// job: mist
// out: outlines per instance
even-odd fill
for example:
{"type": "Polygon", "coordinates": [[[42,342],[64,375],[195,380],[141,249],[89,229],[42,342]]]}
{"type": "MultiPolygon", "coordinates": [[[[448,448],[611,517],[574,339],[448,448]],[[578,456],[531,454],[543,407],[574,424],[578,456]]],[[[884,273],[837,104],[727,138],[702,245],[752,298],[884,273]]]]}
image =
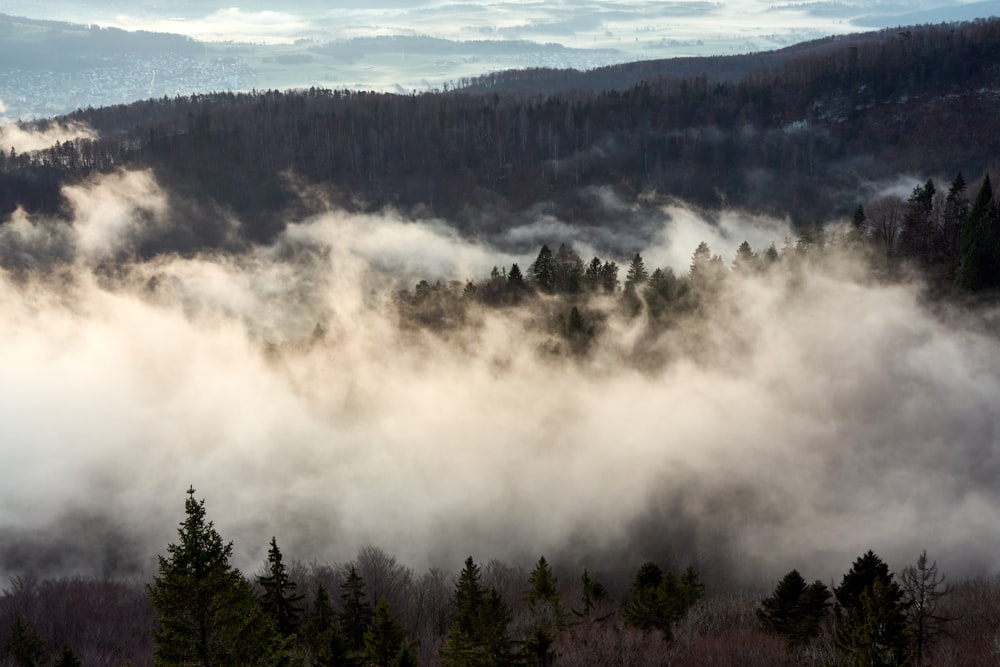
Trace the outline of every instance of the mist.
{"type": "MultiPolygon", "coordinates": [[[[863,262],[837,253],[816,264],[728,282],[714,307],[650,340],[638,321],[608,311],[607,329],[588,357],[574,360],[546,353],[548,334],[534,326],[532,307],[475,310],[469,326],[445,334],[401,327],[392,294],[418,281],[484,279],[494,265],[528,267],[538,249],[522,255],[458,235],[444,222],[412,222],[392,213],[361,216],[335,211],[293,222],[274,243],[237,254],[207,253],[139,260],[130,249],[168,223],[171,200],[149,172],[108,176],[65,192],[75,219],[69,224],[17,214],[0,228],[0,369],[0,462],[8,477],[0,493],[0,571],[148,576],[183,516],[184,492],[193,485],[223,537],[235,542],[235,565],[250,572],[262,561],[272,534],[289,560],[343,562],[365,545],[376,545],[411,566],[455,568],[467,555],[531,564],[538,556],[620,573],[651,557],[669,565],[693,563],[711,578],[765,582],[794,567],[829,581],[865,550],[874,549],[894,567],[903,567],[925,549],[951,577],[995,572],[1000,545],[996,407],[1000,393],[1000,312],[994,305],[961,310],[926,303],[918,282],[886,284],[874,280],[863,262]]],[[[683,273],[700,239],[728,262],[744,237],[760,252],[790,234],[787,223],[726,212],[711,222],[681,204],[666,210],[645,261],[683,273]]],[[[590,237],[579,248],[601,251],[590,237]]]]}

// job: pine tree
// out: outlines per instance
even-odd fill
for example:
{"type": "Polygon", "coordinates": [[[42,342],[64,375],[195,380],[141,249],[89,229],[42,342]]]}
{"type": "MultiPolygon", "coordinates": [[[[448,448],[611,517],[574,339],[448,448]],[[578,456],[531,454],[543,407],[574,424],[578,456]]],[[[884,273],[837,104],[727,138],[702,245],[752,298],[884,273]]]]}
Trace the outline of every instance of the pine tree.
{"type": "Polygon", "coordinates": [[[577,616],[588,617],[591,613],[600,602],[608,598],[608,592],[604,585],[591,577],[587,569],[584,569],[581,579],[581,600],[582,612],[573,611],[577,616]]]}
{"type": "Polygon", "coordinates": [[[34,667],[42,664],[45,660],[46,652],[44,642],[28,625],[21,616],[17,616],[11,629],[11,634],[3,648],[3,654],[7,656],[13,664],[19,667],[34,667]]]}
{"type": "Polygon", "coordinates": [[[391,612],[387,601],[382,598],[375,607],[373,618],[364,636],[365,654],[365,664],[380,667],[399,667],[401,663],[408,664],[414,658],[412,648],[406,642],[406,630],[396,621],[391,612]]]}
{"type": "Polygon", "coordinates": [[[966,290],[973,291],[1000,286],[1000,210],[993,199],[993,192],[989,175],[987,175],[973,204],[962,232],[958,271],[958,284],[966,290]]]}
{"type": "Polygon", "coordinates": [[[556,283],[556,277],[555,262],[551,251],[547,245],[543,245],[535,261],[531,267],[531,274],[536,288],[540,291],[548,293],[552,293],[555,289],[556,283]]]}
{"type": "Polygon", "coordinates": [[[857,559],[838,587],[834,589],[836,618],[835,641],[838,647],[849,655],[854,665],[871,665],[877,667],[895,667],[906,664],[906,649],[908,637],[902,592],[885,563],[872,550],[857,559]]]}
{"type": "Polygon", "coordinates": [[[508,630],[512,615],[507,605],[494,587],[485,593],[479,583],[480,570],[471,557],[466,560],[452,597],[452,621],[447,641],[441,653],[442,666],[449,667],[503,666],[512,662],[508,630]]]}
{"type": "Polygon", "coordinates": [[[634,293],[644,285],[649,280],[649,275],[642,258],[637,252],[631,261],[626,274],[626,280],[624,286],[626,293],[634,293]]]}
{"type": "Polygon", "coordinates": [[[296,605],[305,596],[292,593],[298,585],[289,580],[287,570],[284,564],[281,552],[276,543],[276,538],[272,537],[268,554],[268,574],[257,578],[265,593],[261,596],[261,604],[273,620],[278,631],[284,636],[289,636],[296,632],[300,623],[302,608],[296,605]]]}
{"type": "Polygon", "coordinates": [[[155,665],[191,664],[206,667],[239,664],[247,665],[266,664],[285,648],[279,640],[273,625],[260,606],[247,580],[229,562],[232,552],[232,543],[224,543],[212,522],[206,520],[204,501],[195,501],[193,488],[189,488],[185,504],[186,518],[180,525],[178,543],[167,545],[168,557],[159,556],[159,574],[147,589],[158,614],[158,625],[153,631],[155,665]]]}
{"type": "Polygon", "coordinates": [[[53,667],[81,667],[82,664],[70,647],[68,645],[64,645],[59,658],[54,664],[53,667]]]}
{"type": "Polygon", "coordinates": [[[659,630],[667,640],[672,639],[672,625],[685,616],[689,609],[703,595],[703,588],[692,566],[686,569],[680,580],[671,572],[665,572],[655,563],[650,561],[643,564],[638,570],[627,600],[622,609],[623,619],[630,625],[646,631],[654,629],[659,630]]]}
{"type": "Polygon", "coordinates": [[[805,644],[818,635],[821,621],[828,614],[830,593],[826,586],[819,580],[809,585],[797,570],[792,570],[781,579],[772,595],[762,600],[761,606],[755,613],[766,631],[783,636],[787,641],[790,648],[805,644]]]}
{"type": "Polygon", "coordinates": [[[303,635],[311,658],[310,664],[325,667],[331,667],[346,663],[347,646],[337,624],[338,617],[330,601],[329,594],[321,583],[317,589],[310,612],[302,628],[303,635]]]}
{"type": "Polygon", "coordinates": [[[352,654],[359,655],[364,652],[364,636],[372,619],[373,613],[371,606],[367,601],[362,577],[357,573],[356,568],[352,565],[349,569],[347,578],[341,585],[342,610],[340,614],[340,627],[347,644],[348,649],[352,654]]]}

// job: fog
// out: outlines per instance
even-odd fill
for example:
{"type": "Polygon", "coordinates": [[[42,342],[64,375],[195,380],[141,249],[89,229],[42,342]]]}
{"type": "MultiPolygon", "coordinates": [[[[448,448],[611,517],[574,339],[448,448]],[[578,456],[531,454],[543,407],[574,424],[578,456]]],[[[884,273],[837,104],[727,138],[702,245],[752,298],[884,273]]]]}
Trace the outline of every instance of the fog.
{"type": "MultiPolygon", "coordinates": [[[[445,222],[411,222],[392,214],[357,216],[335,211],[292,223],[275,244],[232,256],[215,253],[136,260],[130,248],[168,222],[171,200],[148,172],[106,177],[67,192],[74,224],[32,219],[21,211],[0,228],[0,277],[0,464],[7,477],[0,491],[0,571],[148,576],[183,517],[184,491],[192,485],[245,572],[258,567],[274,534],[287,559],[343,563],[365,545],[375,544],[410,566],[456,569],[467,555],[531,565],[542,553],[555,563],[621,573],[652,557],[671,567],[695,563],[710,580],[769,581],[792,568],[832,581],[869,547],[899,569],[925,549],[950,577],[995,572],[1000,548],[996,406],[1000,397],[1000,312],[995,308],[954,309],[925,303],[918,284],[881,285],[856,260],[836,254],[812,268],[792,268],[729,283],[716,306],[654,338],[612,311],[597,347],[583,360],[550,355],[531,308],[474,311],[468,327],[444,335],[400,327],[391,294],[417,280],[484,279],[494,265],[529,265],[536,251],[521,256],[455,234],[445,222]]],[[[727,212],[711,223],[681,205],[664,211],[663,226],[646,252],[647,267],[669,265],[682,275],[698,240],[706,240],[728,262],[744,237],[759,251],[790,233],[784,223],[727,212]]]]}
{"type": "Polygon", "coordinates": [[[92,139],[98,137],[92,129],[81,123],[66,122],[57,124],[51,123],[45,131],[37,128],[26,129],[6,118],[7,108],[2,98],[0,98],[0,149],[7,153],[13,148],[16,152],[21,153],[48,149],[58,142],[72,141],[76,139],[92,139]]]}

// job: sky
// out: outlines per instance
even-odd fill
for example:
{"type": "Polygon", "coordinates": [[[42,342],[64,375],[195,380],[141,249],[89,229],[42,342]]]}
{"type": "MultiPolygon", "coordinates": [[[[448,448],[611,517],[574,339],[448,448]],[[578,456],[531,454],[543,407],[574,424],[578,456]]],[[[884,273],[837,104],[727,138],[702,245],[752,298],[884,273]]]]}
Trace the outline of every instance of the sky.
{"type": "Polygon", "coordinates": [[[341,39],[360,36],[418,34],[457,40],[514,39],[559,43],[574,48],[613,48],[660,58],[700,41],[719,52],[772,48],[815,37],[867,29],[881,22],[892,24],[899,16],[902,23],[964,19],[997,13],[999,2],[965,2],[957,0],[785,3],[756,0],[713,2],[708,0],[642,1],[594,0],[567,1],[497,0],[366,2],[325,2],[234,2],[230,3],[68,2],[57,0],[44,3],[9,0],[0,4],[0,12],[33,17],[184,34],[201,40],[287,43],[299,39],[341,39]]]}

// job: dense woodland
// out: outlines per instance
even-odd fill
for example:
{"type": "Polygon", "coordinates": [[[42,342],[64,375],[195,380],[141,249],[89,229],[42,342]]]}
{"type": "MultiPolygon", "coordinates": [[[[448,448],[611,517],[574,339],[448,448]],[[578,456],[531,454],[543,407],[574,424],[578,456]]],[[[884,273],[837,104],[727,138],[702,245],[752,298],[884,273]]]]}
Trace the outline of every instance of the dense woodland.
{"type": "Polygon", "coordinates": [[[601,571],[566,571],[540,556],[530,571],[498,561],[477,561],[471,556],[452,573],[434,569],[418,574],[375,546],[362,548],[354,560],[335,566],[286,560],[275,537],[270,542],[267,559],[256,573],[244,575],[230,564],[233,546],[215,528],[202,501],[189,489],[177,538],[159,557],[158,573],[149,583],[73,578],[40,581],[29,577],[14,578],[0,599],[0,631],[3,665],[453,665],[976,665],[993,664],[1000,625],[1000,580],[988,578],[950,583],[925,551],[895,572],[872,550],[858,556],[838,582],[811,581],[792,568],[769,590],[728,590],[715,587],[690,566],[648,562],[634,564],[634,576],[622,585],[604,584],[601,571]]]}
{"type": "MultiPolygon", "coordinates": [[[[400,209],[417,217],[440,216],[469,234],[490,233],[542,206],[578,224],[621,224],[587,201],[587,186],[607,186],[656,206],[674,196],[711,209],[727,205],[792,217],[799,232],[780,247],[754,248],[745,242],[732,262],[725,262],[705,243],[696,246],[687,272],[648,266],[633,247],[627,259],[581,257],[567,245],[544,245],[530,266],[499,266],[489,275],[442,283],[434,276],[395,294],[394,307],[404,328],[434,335],[473,326],[481,309],[514,309],[551,340],[541,354],[585,358],[610,335],[604,324],[612,318],[640,319],[651,337],[701,320],[727,304],[727,285],[780,273],[788,279],[825,262],[862,261],[874,280],[894,281],[917,274],[933,298],[994,296],[1000,284],[1000,209],[993,191],[1000,119],[995,112],[1000,88],[1000,21],[917,27],[792,49],[771,67],[735,76],[662,76],[620,89],[507,92],[510,73],[447,92],[408,96],[318,90],[178,97],[77,113],[48,123],[87,122],[102,138],[67,142],[36,153],[0,152],[0,214],[8,219],[18,206],[42,221],[71,215],[59,188],[104,173],[149,167],[171,193],[174,225],[142,239],[137,255],[236,248],[273,239],[288,219],[334,205],[356,210],[400,209]],[[865,191],[863,183],[905,172],[932,174],[905,198],[865,191]],[[231,212],[242,224],[241,239],[227,232],[231,212]]],[[[892,570],[875,552],[861,553],[836,582],[812,580],[806,563],[787,563],[787,575],[759,590],[735,589],[698,571],[696,564],[651,561],[622,564],[629,576],[538,560],[530,570],[475,554],[448,570],[414,571],[377,547],[365,547],[350,563],[305,565],[310,554],[283,554],[276,536],[258,572],[240,572],[231,563],[233,545],[215,530],[204,504],[190,489],[176,541],[164,548],[151,581],[15,576],[0,597],[0,661],[12,665],[822,665],[979,665],[995,663],[1000,627],[1000,580],[993,576],[950,582],[925,552],[892,570]]],[[[12,277],[29,268],[18,253],[2,253],[0,261],[12,277]]]]}
{"type": "Polygon", "coordinates": [[[991,168],[1000,147],[996,106],[1000,88],[1000,19],[970,23],[915,27],[821,42],[779,53],[764,66],[736,76],[706,62],[703,74],[670,75],[673,61],[642,65],[649,77],[634,85],[614,85],[618,70],[598,71],[586,86],[570,75],[547,84],[548,92],[507,92],[509,82],[530,74],[502,74],[471,85],[446,92],[406,95],[320,90],[203,95],[158,99],[122,106],[84,110],[38,125],[84,123],[101,134],[96,140],[78,139],[32,154],[0,151],[0,216],[8,216],[19,206],[31,213],[59,214],[66,210],[60,186],[123,168],[151,168],[177,199],[177,229],[141,252],[186,251],[227,243],[218,221],[229,211],[241,220],[244,238],[255,242],[272,238],[290,218],[330,204],[355,210],[397,209],[417,217],[439,216],[469,234],[494,232],[542,209],[575,224],[616,224],[587,197],[590,186],[611,187],[625,200],[655,206],[673,197],[710,209],[726,206],[790,217],[797,226],[849,216],[875,183],[908,173],[946,179],[991,168]],[[302,186],[312,184],[322,197],[303,198],[302,186]]]}

